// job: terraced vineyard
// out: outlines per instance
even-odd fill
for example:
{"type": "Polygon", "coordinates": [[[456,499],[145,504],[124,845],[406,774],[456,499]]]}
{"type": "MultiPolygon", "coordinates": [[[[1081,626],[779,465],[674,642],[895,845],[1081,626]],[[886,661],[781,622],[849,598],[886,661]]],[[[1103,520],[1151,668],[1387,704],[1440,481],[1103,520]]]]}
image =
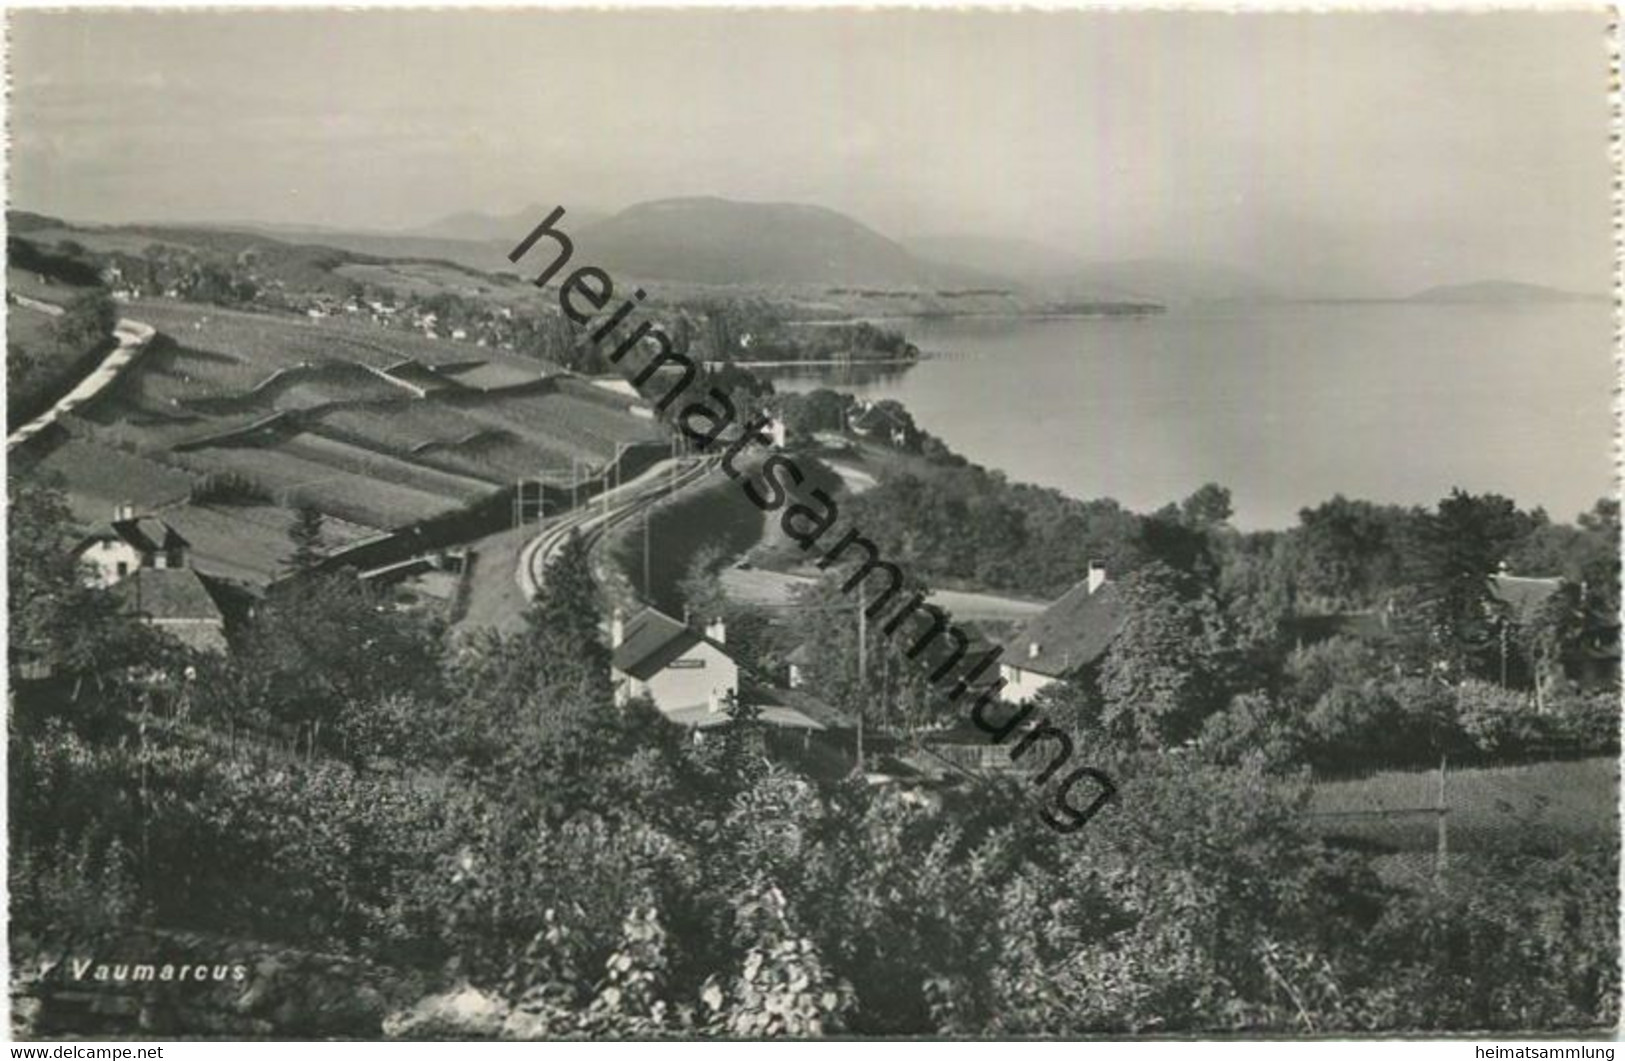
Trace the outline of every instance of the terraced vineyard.
{"type": "Polygon", "coordinates": [[[658,425],[629,411],[634,402],[557,379],[557,367],[498,351],[368,326],[242,312],[170,301],[132,303],[125,312],[158,328],[162,338],[106,394],[62,422],[68,438],[37,459],[40,467],[62,472],[80,518],[101,522],[122,501],[174,516],[174,523],[199,528],[199,562],[234,577],[275,575],[293,505],[312,504],[346,528],[350,539],[390,532],[491,502],[519,476],[605,466],[628,444],[660,444],[658,425]],[[246,494],[234,504],[217,504],[200,486],[224,480],[246,494]]]}

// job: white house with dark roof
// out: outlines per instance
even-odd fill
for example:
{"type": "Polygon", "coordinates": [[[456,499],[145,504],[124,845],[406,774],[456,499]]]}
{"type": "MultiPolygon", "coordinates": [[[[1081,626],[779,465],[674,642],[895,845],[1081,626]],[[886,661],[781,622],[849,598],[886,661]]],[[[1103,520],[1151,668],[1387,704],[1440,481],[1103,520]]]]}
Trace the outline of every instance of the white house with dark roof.
{"type": "Polygon", "coordinates": [[[709,624],[703,632],[649,606],[625,621],[618,610],[611,620],[612,679],[619,705],[640,696],[649,698],[664,714],[699,707],[722,713],[738,694],[740,669],[725,647],[725,625],[719,621],[709,624]]]}
{"type": "Polygon", "coordinates": [[[818,730],[841,724],[837,714],[801,690],[784,690],[756,681],[744,673],[726,647],[726,625],[719,619],[699,630],[649,606],[626,621],[617,609],[610,622],[612,681],[618,706],[640,697],[649,699],[667,720],[694,729],[710,729],[731,722],[730,708],[738,702],[751,706],[760,722],[780,728],[818,730]]]}
{"type": "Polygon", "coordinates": [[[169,524],[153,516],[137,516],[132,506],[125,504],[117,507],[114,518],[109,524],[84,538],[73,550],[73,556],[86,568],[86,579],[90,584],[103,587],[113,585],[138,569],[171,569],[188,567],[190,543],[169,524]]]}
{"type": "Polygon", "coordinates": [[[117,507],[113,521],[85,538],[72,550],[89,585],[110,589],[123,601],[126,610],[197,651],[226,652],[225,617],[206,581],[190,565],[190,543],[168,523],[152,515],[138,516],[128,503],[117,507]]]}
{"type": "Polygon", "coordinates": [[[1047,686],[1092,665],[1102,657],[1121,624],[1122,610],[1116,584],[1109,580],[1104,564],[1091,563],[1088,575],[1003,644],[1000,672],[1002,700],[1015,703],[1029,700],[1047,686]]]}

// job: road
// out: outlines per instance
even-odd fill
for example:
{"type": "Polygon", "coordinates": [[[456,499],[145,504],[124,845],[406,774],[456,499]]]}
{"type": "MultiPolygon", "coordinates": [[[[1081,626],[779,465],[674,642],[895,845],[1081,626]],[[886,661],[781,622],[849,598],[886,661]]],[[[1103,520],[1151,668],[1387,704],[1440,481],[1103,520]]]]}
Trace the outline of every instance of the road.
{"type": "MultiPolygon", "coordinates": [[[[7,438],[7,449],[12,449],[47,428],[62,415],[89,400],[113,382],[126,367],[134,361],[155,337],[157,331],[147,324],[122,318],[116,323],[113,334],[117,342],[115,349],[71,390],[44,413],[20,427],[7,438]]],[[[45,303],[18,297],[19,303],[50,312],[45,303]]]]}
{"type": "Polygon", "coordinates": [[[588,503],[547,521],[542,531],[521,550],[515,576],[526,599],[533,599],[545,576],[545,569],[572,535],[579,533],[593,545],[610,529],[638,515],[644,507],[710,473],[717,465],[715,458],[678,458],[659,461],[636,478],[606,492],[588,503]]]}

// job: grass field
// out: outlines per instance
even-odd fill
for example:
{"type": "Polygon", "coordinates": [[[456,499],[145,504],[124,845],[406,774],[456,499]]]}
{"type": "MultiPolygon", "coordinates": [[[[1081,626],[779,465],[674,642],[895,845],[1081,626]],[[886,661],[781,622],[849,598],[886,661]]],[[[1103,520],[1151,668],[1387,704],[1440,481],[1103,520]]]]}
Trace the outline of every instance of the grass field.
{"type": "MultiPolygon", "coordinates": [[[[1597,757],[1583,760],[1447,770],[1445,785],[1449,849],[1453,852],[1480,852],[1517,848],[1555,851],[1618,843],[1618,763],[1610,757],[1597,757]]],[[[1437,839],[1436,816],[1426,814],[1381,816],[1364,813],[1438,806],[1438,771],[1385,771],[1364,779],[1317,783],[1312,791],[1311,808],[1317,825],[1329,834],[1363,842],[1376,850],[1433,852],[1437,839]]]]}
{"type": "Polygon", "coordinates": [[[43,311],[23,306],[9,306],[7,320],[7,345],[17,345],[32,353],[46,349],[54,344],[54,326],[55,318],[43,311]]]}
{"type": "Polygon", "coordinates": [[[6,273],[7,290],[15,294],[58,305],[65,305],[92,288],[58,282],[27,269],[7,268],[6,273]]]}
{"type": "Polygon", "coordinates": [[[390,529],[439,516],[460,507],[459,500],[341,468],[271,446],[211,447],[175,454],[175,460],[198,472],[234,472],[262,485],[283,505],[312,504],[325,513],[372,528],[390,529]]]}
{"type": "MultiPolygon", "coordinates": [[[[295,515],[292,509],[271,505],[184,504],[163,510],[160,515],[192,543],[194,563],[215,574],[255,584],[265,584],[282,570],[293,549],[287,531],[295,515]]],[[[329,551],[377,534],[376,530],[328,516],[323,523],[323,542],[329,551]]]]}
{"type": "Polygon", "coordinates": [[[63,443],[29,466],[29,474],[35,478],[60,476],[75,518],[84,523],[105,523],[111,516],[115,506],[127,500],[146,510],[186,500],[194,477],[181,470],[107,446],[88,441],[74,439],[63,443]]]}
{"type": "Polygon", "coordinates": [[[421,492],[451,498],[464,503],[471,503],[489,495],[493,490],[489,483],[424,466],[312,432],[302,432],[285,441],[280,449],[284,452],[373,479],[402,485],[421,492]]]}
{"type": "MultiPolygon", "coordinates": [[[[390,288],[402,295],[423,297],[441,293],[449,293],[516,308],[528,308],[537,305],[538,296],[534,287],[514,276],[494,276],[446,263],[425,261],[393,261],[382,263],[351,263],[339,267],[335,272],[346,278],[390,288]]],[[[492,267],[505,263],[500,253],[494,252],[492,267]]]]}

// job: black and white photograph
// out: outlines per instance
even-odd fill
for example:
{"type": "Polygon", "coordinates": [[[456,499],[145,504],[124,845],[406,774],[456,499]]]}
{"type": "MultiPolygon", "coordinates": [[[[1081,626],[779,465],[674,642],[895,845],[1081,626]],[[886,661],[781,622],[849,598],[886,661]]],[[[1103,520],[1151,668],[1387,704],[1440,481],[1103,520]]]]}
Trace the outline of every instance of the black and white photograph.
{"type": "Polygon", "coordinates": [[[1155,1040],[1185,1051],[1216,1040],[1428,1040],[1450,1058],[1612,1058],[1620,1020],[1620,514],[1616,456],[1617,13],[1612,8],[1272,10],[758,7],[15,8],[6,13],[6,944],[10,1039],[39,1044],[128,1043],[134,1052],[11,1056],[167,1058],[155,1043],[642,1040],[1155,1040]]]}

